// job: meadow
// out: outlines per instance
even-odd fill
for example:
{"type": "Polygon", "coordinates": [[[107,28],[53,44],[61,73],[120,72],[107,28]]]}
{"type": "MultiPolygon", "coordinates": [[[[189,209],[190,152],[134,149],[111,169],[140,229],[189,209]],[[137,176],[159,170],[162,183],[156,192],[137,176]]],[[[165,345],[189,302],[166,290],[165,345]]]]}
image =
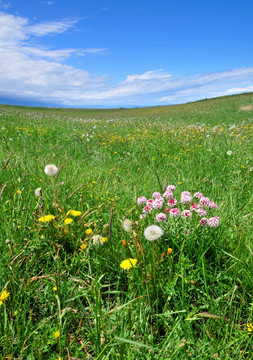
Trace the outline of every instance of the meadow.
{"type": "Polygon", "coordinates": [[[135,360],[140,359],[253,359],[252,229],[253,199],[252,195],[253,159],[253,93],[200,101],[182,105],[136,109],[58,109],[0,106],[0,246],[1,250],[0,273],[0,359],[48,360],[107,359],[135,360]]]}

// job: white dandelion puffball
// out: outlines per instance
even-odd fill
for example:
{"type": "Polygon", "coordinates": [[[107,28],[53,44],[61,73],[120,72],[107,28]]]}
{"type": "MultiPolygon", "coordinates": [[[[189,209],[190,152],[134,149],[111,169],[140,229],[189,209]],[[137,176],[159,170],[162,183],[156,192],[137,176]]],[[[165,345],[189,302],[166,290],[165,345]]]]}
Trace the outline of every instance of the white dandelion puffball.
{"type": "Polygon", "coordinates": [[[102,240],[102,236],[100,235],[94,235],[92,238],[92,244],[95,246],[102,245],[104,244],[102,240]]]}
{"type": "Polygon", "coordinates": [[[36,189],[35,192],[35,196],[39,196],[38,197],[42,195],[41,187],[40,187],[36,189]]]}
{"type": "Polygon", "coordinates": [[[122,221],[122,226],[126,232],[130,232],[132,228],[133,224],[134,223],[130,220],[128,219],[124,219],[126,220],[122,221]]]}
{"type": "Polygon", "coordinates": [[[159,239],[163,234],[163,230],[160,226],[154,225],[150,225],[152,226],[147,227],[144,232],[144,235],[147,240],[152,241],[159,239]]]}
{"type": "Polygon", "coordinates": [[[228,150],[230,151],[227,151],[227,155],[230,156],[232,155],[232,151],[228,150]]]}
{"type": "Polygon", "coordinates": [[[44,170],[45,174],[46,172],[46,175],[53,176],[57,174],[58,170],[57,166],[56,166],[52,164],[48,165],[47,164],[44,170]]]}

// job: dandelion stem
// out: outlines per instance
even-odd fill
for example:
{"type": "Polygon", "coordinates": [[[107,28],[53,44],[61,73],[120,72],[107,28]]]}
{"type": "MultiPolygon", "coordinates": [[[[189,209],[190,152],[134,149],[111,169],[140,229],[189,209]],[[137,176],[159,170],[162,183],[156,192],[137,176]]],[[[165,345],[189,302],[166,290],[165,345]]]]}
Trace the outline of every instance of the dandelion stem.
{"type": "Polygon", "coordinates": [[[153,278],[154,290],[155,292],[156,282],[156,276],[155,261],[155,255],[154,240],[152,243],[152,252],[153,268],[153,278]]]}
{"type": "Polygon", "coordinates": [[[51,178],[53,191],[54,195],[55,201],[57,204],[61,212],[63,217],[65,217],[65,213],[63,208],[60,202],[56,193],[54,178],[52,176],[51,178]]]}

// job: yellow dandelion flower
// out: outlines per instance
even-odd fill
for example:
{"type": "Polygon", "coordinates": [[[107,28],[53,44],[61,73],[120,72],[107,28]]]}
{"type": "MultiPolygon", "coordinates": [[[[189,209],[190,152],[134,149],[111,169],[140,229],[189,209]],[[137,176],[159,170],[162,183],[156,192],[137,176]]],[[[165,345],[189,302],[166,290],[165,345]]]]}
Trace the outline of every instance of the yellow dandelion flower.
{"type": "Polygon", "coordinates": [[[168,248],[167,251],[168,256],[170,253],[171,255],[173,251],[172,248],[168,248]]]}
{"type": "Polygon", "coordinates": [[[45,215],[45,216],[39,218],[38,221],[41,222],[50,222],[50,221],[55,219],[55,216],[50,214],[49,215],[45,215]]]}
{"type": "Polygon", "coordinates": [[[253,325],[250,323],[248,323],[247,326],[247,331],[249,332],[253,332],[253,325]]]}
{"type": "Polygon", "coordinates": [[[0,304],[1,306],[3,302],[6,301],[10,294],[6,289],[0,294],[0,304]]]}
{"type": "Polygon", "coordinates": [[[80,216],[82,213],[79,211],[73,210],[71,210],[67,212],[67,215],[70,215],[76,217],[76,216],[80,216]]]}
{"type": "Polygon", "coordinates": [[[17,194],[21,194],[21,190],[17,190],[16,192],[17,194]]]}
{"type": "Polygon", "coordinates": [[[102,242],[104,243],[109,239],[107,237],[102,237],[102,242]]]}
{"type": "Polygon", "coordinates": [[[58,287],[57,289],[57,286],[54,286],[53,289],[55,291],[57,291],[58,287]]]}
{"type": "Polygon", "coordinates": [[[87,244],[83,244],[85,243],[81,244],[80,248],[83,250],[85,250],[87,248],[87,244]]]}
{"type": "Polygon", "coordinates": [[[127,259],[121,262],[120,267],[126,270],[127,270],[133,267],[136,267],[137,259],[130,258],[128,259],[127,259]]]}
{"type": "Polygon", "coordinates": [[[60,331],[56,331],[54,334],[54,335],[57,340],[60,336],[60,331]]]}
{"type": "Polygon", "coordinates": [[[64,221],[65,224],[69,224],[73,222],[73,219],[69,218],[66,218],[64,221]]]}
{"type": "Polygon", "coordinates": [[[88,235],[90,235],[92,233],[92,229],[88,229],[84,232],[88,235]]]}

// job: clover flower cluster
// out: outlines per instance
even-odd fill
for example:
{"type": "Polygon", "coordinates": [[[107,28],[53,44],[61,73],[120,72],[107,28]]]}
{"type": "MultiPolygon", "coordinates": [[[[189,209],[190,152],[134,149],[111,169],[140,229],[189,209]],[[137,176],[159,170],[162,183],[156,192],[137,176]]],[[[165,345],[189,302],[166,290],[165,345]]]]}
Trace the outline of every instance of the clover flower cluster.
{"type": "Polygon", "coordinates": [[[202,194],[201,192],[197,192],[192,195],[189,191],[182,191],[179,202],[174,196],[175,189],[177,188],[173,185],[169,185],[164,193],[162,194],[156,191],[152,194],[152,198],[148,199],[144,196],[140,196],[137,200],[137,204],[140,206],[143,206],[143,212],[140,216],[140,219],[144,218],[148,214],[155,212],[155,210],[164,210],[158,213],[155,218],[157,222],[166,222],[168,217],[172,218],[176,218],[180,217],[184,219],[191,219],[193,215],[200,218],[200,225],[203,227],[209,227],[213,228],[219,226],[219,217],[217,216],[212,217],[208,218],[206,217],[209,210],[217,209],[217,204],[212,201],[207,197],[202,194]]]}

